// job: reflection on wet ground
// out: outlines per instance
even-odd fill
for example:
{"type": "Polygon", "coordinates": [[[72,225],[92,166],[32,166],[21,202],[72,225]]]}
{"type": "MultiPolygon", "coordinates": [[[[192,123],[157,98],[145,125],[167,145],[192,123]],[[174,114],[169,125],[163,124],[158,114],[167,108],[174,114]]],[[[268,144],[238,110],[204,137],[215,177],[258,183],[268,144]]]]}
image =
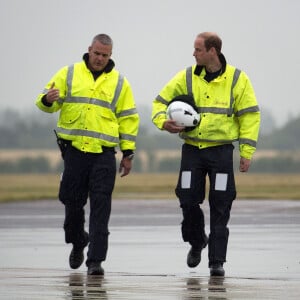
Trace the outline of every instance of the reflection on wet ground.
{"type": "Polygon", "coordinates": [[[65,299],[113,299],[185,300],[214,299],[300,299],[300,201],[236,201],[232,214],[228,252],[228,261],[225,265],[226,278],[209,277],[207,249],[203,251],[202,260],[198,268],[190,269],[186,266],[186,257],[189,247],[181,241],[180,230],[181,215],[177,204],[173,201],[114,201],[110,233],[110,240],[108,257],[103,266],[105,270],[105,276],[87,276],[84,264],[75,272],[68,267],[68,259],[71,246],[63,244],[63,212],[58,202],[48,201],[17,204],[0,204],[0,299],[65,299]]]}
{"type": "Polygon", "coordinates": [[[65,270],[33,269],[5,269],[1,271],[0,299],[30,299],[34,300],[39,299],[62,299],[66,300],[95,299],[103,299],[107,300],[122,299],[156,299],[166,300],[177,299],[184,300],[209,299],[299,299],[299,280],[290,280],[259,278],[235,278],[231,277],[219,278],[211,278],[185,274],[169,275],[155,274],[151,275],[137,274],[109,273],[104,276],[88,276],[83,272],[72,272],[65,270]]]}

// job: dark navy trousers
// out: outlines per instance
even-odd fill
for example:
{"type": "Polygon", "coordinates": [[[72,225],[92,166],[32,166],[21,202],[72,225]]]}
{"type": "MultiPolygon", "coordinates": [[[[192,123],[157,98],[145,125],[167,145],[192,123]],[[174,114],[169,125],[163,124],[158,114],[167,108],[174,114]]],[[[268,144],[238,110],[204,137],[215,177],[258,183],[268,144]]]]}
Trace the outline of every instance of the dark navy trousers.
{"type": "Polygon", "coordinates": [[[179,199],[183,217],[181,228],[183,240],[190,243],[194,247],[201,248],[205,242],[206,237],[205,228],[205,216],[200,206],[203,202],[205,198],[206,188],[206,178],[209,177],[209,197],[208,197],[210,209],[210,229],[208,249],[209,265],[218,262],[225,263],[229,233],[228,225],[232,203],[236,196],[236,192],[233,167],[233,145],[229,144],[201,149],[197,147],[185,144],[182,147],[181,165],[179,177],[176,189],[176,194],[179,199]]]}
{"type": "Polygon", "coordinates": [[[82,152],[69,145],[64,156],[64,170],[60,186],[59,195],[59,199],[65,206],[65,219],[64,223],[65,239],[66,243],[71,243],[78,247],[84,246],[86,242],[84,232],[85,216],[85,212],[84,208],[89,197],[90,202],[89,229],[89,245],[86,264],[88,265],[92,262],[100,262],[105,260],[107,255],[109,230],[108,227],[111,210],[111,204],[112,192],[115,184],[116,168],[116,163],[115,152],[113,148],[107,148],[102,154],[86,153],[82,152]]]}

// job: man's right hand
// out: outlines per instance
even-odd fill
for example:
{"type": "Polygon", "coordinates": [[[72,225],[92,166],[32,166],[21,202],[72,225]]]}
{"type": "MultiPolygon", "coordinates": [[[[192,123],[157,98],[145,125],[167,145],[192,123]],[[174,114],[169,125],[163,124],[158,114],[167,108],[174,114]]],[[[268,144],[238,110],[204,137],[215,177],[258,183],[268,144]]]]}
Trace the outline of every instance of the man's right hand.
{"type": "Polygon", "coordinates": [[[166,120],[163,125],[163,129],[165,129],[167,131],[171,133],[178,133],[184,130],[185,127],[184,126],[180,126],[176,125],[176,121],[169,119],[170,120],[166,120]]]}
{"type": "Polygon", "coordinates": [[[55,83],[54,81],[51,85],[50,90],[49,88],[48,92],[46,96],[46,99],[48,103],[53,103],[53,102],[58,100],[59,98],[59,89],[55,88],[55,83]]]}

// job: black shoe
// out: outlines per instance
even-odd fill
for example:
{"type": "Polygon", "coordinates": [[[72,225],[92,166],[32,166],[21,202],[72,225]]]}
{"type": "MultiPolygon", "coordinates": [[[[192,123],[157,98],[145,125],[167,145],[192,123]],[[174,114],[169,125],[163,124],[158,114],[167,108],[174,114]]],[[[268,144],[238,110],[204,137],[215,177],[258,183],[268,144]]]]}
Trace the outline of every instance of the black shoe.
{"type": "Polygon", "coordinates": [[[206,246],[208,242],[208,238],[207,237],[204,243],[201,248],[196,248],[192,246],[189,252],[188,251],[187,260],[187,264],[190,268],[194,268],[194,267],[198,266],[201,260],[201,256],[202,248],[203,250],[206,246]]]}
{"type": "Polygon", "coordinates": [[[87,246],[88,242],[88,233],[85,232],[85,242],[84,246],[78,247],[74,245],[71,251],[69,258],[69,264],[72,269],[77,269],[82,265],[84,258],[84,248],[87,246]]]}
{"type": "Polygon", "coordinates": [[[210,266],[210,276],[223,276],[225,275],[225,271],[223,267],[223,264],[221,263],[215,263],[210,266]]]}
{"type": "Polygon", "coordinates": [[[87,274],[90,275],[104,275],[104,270],[101,265],[101,263],[97,263],[93,262],[88,266],[88,269],[87,274]]]}

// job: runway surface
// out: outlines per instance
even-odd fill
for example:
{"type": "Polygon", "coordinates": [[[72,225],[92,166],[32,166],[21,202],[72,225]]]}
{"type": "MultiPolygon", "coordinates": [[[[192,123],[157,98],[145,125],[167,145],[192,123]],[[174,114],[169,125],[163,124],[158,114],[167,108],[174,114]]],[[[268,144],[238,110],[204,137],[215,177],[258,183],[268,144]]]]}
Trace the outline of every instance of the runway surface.
{"type": "MultiPolygon", "coordinates": [[[[186,256],[189,249],[188,244],[182,242],[180,229],[181,213],[177,200],[114,200],[110,224],[109,250],[107,259],[103,264],[105,271],[104,277],[86,275],[86,268],[84,264],[77,270],[71,270],[68,265],[68,257],[72,246],[64,244],[64,235],[62,227],[64,216],[64,207],[56,200],[48,200],[29,202],[0,204],[0,299],[142,299],[258,299],[300,299],[300,201],[278,200],[274,201],[252,200],[236,200],[233,205],[229,227],[230,231],[227,260],[224,266],[226,273],[225,278],[215,278],[209,276],[207,248],[203,251],[201,264],[193,270],[186,266],[186,256]]],[[[203,207],[206,215],[206,224],[209,224],[208,205],[206,201],[203,207]]]]}

